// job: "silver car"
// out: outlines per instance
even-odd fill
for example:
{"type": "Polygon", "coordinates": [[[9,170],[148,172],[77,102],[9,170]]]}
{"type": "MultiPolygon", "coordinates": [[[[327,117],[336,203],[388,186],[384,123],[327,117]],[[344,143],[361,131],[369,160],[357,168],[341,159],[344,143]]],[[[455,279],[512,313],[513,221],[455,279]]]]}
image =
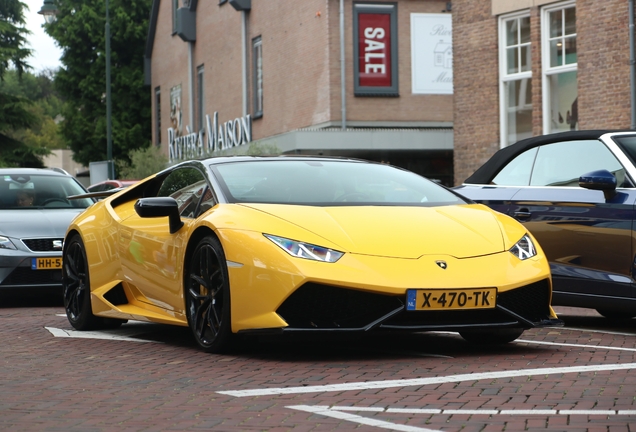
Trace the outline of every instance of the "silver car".
{"type": "Polygon", "coordinates": [[[72,219],[93,203],[93,199],[87,198],[70,200],[66,197],[87,193],[85,189],[73,176],[63,172],[49,169],[19,168],[0,168],[0,291],[14,289],[18,290],[49,289],[61,292],[62,262],[62,245],[65,232],[72,219]]]}

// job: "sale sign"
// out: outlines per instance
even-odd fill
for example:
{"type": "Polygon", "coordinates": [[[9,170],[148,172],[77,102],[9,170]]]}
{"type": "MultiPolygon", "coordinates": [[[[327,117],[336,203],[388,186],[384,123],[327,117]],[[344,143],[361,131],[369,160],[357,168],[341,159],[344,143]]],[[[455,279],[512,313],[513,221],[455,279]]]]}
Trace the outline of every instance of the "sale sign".
{"type": "Polygon", "coordinates": [[[398,96],[397,49],[397,3],[359,3],[355,2],[354,7],[354,21],[353,25],[354,35],[354,95],[359,96],[398,96]]]}

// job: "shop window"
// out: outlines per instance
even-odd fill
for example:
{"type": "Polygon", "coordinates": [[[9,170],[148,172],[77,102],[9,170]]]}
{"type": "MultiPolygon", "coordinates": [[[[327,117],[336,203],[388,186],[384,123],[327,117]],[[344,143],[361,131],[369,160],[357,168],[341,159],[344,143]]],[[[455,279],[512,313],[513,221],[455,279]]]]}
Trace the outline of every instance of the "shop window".
{"type": "Polygon", "coordinates": [[[161,147],[161,94],[160,87],[156,87],[155,90],[155,143],[157,147],[161,147]]]}
{"type": "Polygon", "coordinates": [[[551,133],[578,129],[577,80],[576,13],[574,1],[560,3],[554,6],[547,7],[542,10],[542,53],[543,75],[543,125],[544,133],[551,133]]]}
{"type": "Polygon", "coordinates": [[[252,40],[253,62],[253,118],[259,118],[263,116],[263,74],[262,39],[260,36],[252,40]]]}
{"type": "Polygon", "coordinates": [[[500,73],[500,110],[501,142],[502,147],[509,145],[521,139],[532,136],[532,89],[530,19],[527,13],[502,16],[499,21],[500,73]]]}

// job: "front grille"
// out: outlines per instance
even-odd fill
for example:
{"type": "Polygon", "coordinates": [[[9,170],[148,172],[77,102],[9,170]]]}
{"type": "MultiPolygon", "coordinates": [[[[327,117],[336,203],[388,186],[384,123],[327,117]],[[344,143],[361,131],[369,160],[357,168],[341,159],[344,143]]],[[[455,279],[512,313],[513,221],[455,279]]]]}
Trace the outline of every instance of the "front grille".
{"type": "Polygon", "coordinates": [[[63,240],[62,238],[41,238],[37,239],[22,239],[22,241],[26,246],[29,250],[36,252],[46,252],[61,251],[62,249],[61,247],[63,240]],[[56,248],[53,246],[55,241],[59,246],[56,248]]]}
{"type": "Polygon", "coordinates": [[[463,328],[491,326],[506,327],[520,326],[529,327],[543,323],[550,318],[549,302],[550,290],[548,279],[498,294],[496,308],[491,309],[408,311],[404,309],[405,296],[391,296],[311,283],[306,284],[295,291],[276,311],[289,325],[288,329],[337,330],[353,330],[366,328],[374,323],[381,329],[424,330],[447,330],[456,331],[463,328]],[[388,314],[403,308],[392,316],[388,314]],[[384,317],[383,322],[377,322],[384,317]]]}
{"type": "Polygon", "coordinates": [[[538,282],[505,292],[498,295],[497,304],[533,322],[537,322],[550,318],[549,306],[550,296],[550,289],[548,280],[543,280],[538,282]]]}
{"type": "Polygon", "coordinates": [[[42,270],[33,270],[27,267],[18,267],[3,280],[0,284],[0,286],[11,286],[34,285],[61,285],[62,281],[62,269],[42,270]]]}
{"type": "Polygon", "coordinates": [[[550,290],[548,281],[544,280],[498,294],[497,299],[497,307],[493,309],[459,310],[405,311],[386,321],[381,326],[385,328],[457,329],[465,326],[494,325],[516,325],[520,324],[525,327],[535,325],[550,319],[549,302],[550,290]],[[524,323],[519,317],[528,321],[524,323]]]}
{"type": "Polygon", "coordinates": [[[402,299],[396,297],[311,283],[307,283],[298,289],[280,306],[277,312],[292,328],[307,329],[334,329],[361,328],[366,326],[403,305],[402,299]]]}
{"type": "Polygon", "coordinates": [[[468,326],[481,325],[507,325],[516,324],[517,320],[497,309],[464,310],[442,310],[420,311],[405,311],[382,323],[383,328],[421,329],[438,330],[444,329],[449,330],[468,326]]]}

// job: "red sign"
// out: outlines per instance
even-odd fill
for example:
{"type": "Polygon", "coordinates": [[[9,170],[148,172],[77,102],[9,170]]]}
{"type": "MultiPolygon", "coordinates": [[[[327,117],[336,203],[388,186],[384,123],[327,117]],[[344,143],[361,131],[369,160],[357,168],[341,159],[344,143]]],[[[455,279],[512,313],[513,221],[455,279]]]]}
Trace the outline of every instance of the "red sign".
{"type": "Polygon", "coordinates": [[[391,14],[369,13],[360,13],[358,16],[358,60],[359,86],[366,87],[390,87],[392,83],[391,58],[391,14]]]}

